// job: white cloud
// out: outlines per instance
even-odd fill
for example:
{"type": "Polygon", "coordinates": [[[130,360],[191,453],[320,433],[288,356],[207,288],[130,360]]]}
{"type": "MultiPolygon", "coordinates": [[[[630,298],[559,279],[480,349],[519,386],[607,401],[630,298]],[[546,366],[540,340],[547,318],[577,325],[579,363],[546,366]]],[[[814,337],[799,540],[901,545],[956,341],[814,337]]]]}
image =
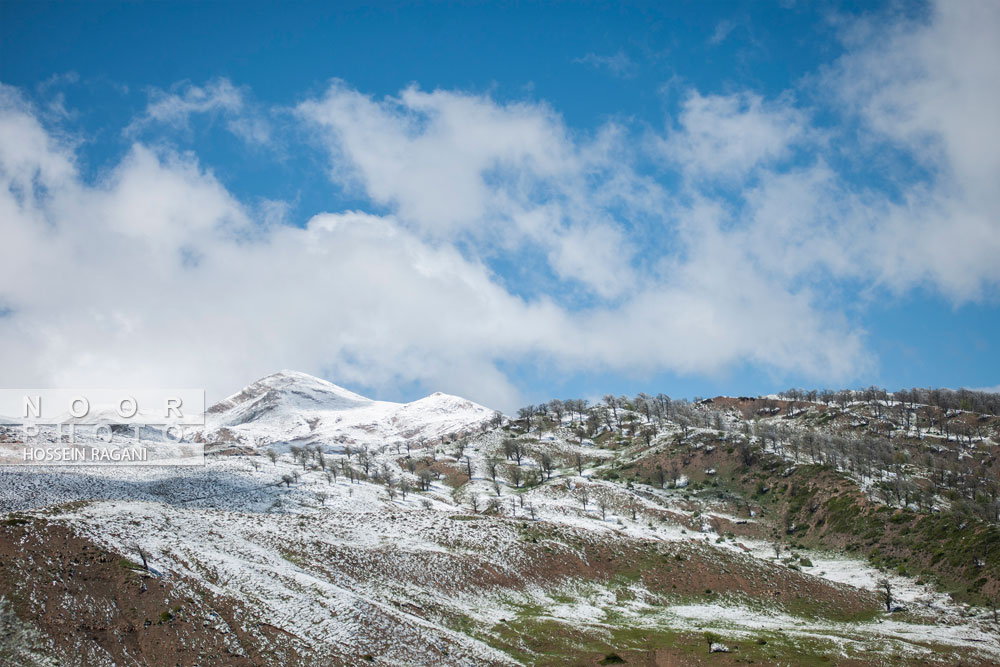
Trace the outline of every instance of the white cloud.
{"type": "Polygon", "coordinates": [[[927,20],[888,23],[874,20],[852,26],[847,36],[850,52],[828,72],[825,82],[873,133],[877,151],[883,141],[905,151],[905,156],[928,170],[930,177],[916,185],[900,184],[905,196],[886,207],[884,219],[868,242],[874,249],[865,258],[885,284],[901,292],[917,282],[933,286],[956,300],[978,299],[995,291],[1000,281],[1000,220],[1000,188],[1000,129],[995,116],[1000,104],[1000,7],[994,3],[966,3],[934,2],[927,20]]]}
{"type": "Polygon", "coordinates": [[[523,243],[535,246],[551,258],[556,273],[565,280],[578,280],[602,297],[616,297],[632,279],[629,248],[617,223],[606,211],[611,199],[633,201],[636,193],[614,180],[614,173],[628,167],[618,166],[612,152],[613,133],[600,135],[591,142],[577,143],[570,137],[560,118],[545,106],[525,103],[498,104],[487,97],[446,91],[424,92],[411,87],[397,97],[378,101],[346,87],[343,82],[334,82],[322,98],[305,102],[298,109],[303,118],[321,128],[332,158],[331,178],[337,183],[360,189],[374,201],[392,208],[401,221],[432,237],[454,239],[457,234],[498,243],[512,249],[523,243]],[[596,171],[609,175],[596,190],[591,180],[596,171]],[[601,244],[580,243],[584,234],[601,244]]]}
{"type": "MultiPolygon", "coordinates": [[[[845,289],[862,299],[882,285],[900,292],[927,285],[957,301],[995,297],[999,283],[1000,140],[994,119],[981,110],[997,108],[997,12],[976,4],[970,18],[944,4],[929,19],[850,43],[849,54],[825,72],[822,91],[860,120],[866,136],[858,148],[845,129],[824,127],[790,94],[770,100],[747,90],[719,96],[692,91],[665,136],[636,136],[612,123],[591,134],[573,133],[545,103],[500,103],[485,95],[411,88],[378,100],[335,81],[323,95],[300,104],[296,111],[330,155],[330,179],[373,203],[382,215],[348,211],[316,214],[303,229],[286,223],[287,206],[275,201],[253,209],[237,199],[193,156],[136,142],[121,162],[97,183],[82,179],[74,150],[11,87],[0,87],[0,235],[9,251],[0,267],[0,355],[10,384],[206,384],[216,397],[276,368],[293,367],[386,392],[412,381],[510,410],[521,398],[501,365],[535,360],[569,371],[714,373],[748,362],[779,374],[806,374],[828,384],[849,380],[876,363],[863,348],[864,333],[840,316],[827,290],[845,289]],[[859,184],[844,168],[837,142],[885,160],[890,148],[928,171],[918,180],[889,169],[890,192],[859,184]],[[684,176],[672,191],[641,170],[641,143],[653,144],[661,160],[684,176]],[[520,286],[489,267],[534,262],[520,286]]],[[[192,113],[217,113],[231,123],[248,118],[244,91],[221,79],[200,89],[184,84],[155,97],[139,124],[157,122],[183,129],[192,113]]]]}
{"type": "MultiPolygon", "coordinates": [[[[0,143],[2,237],[18,250],[0,269],[0,299],[12,312],[0,320],[5,379],[10,384],[109,384],[206,385],[214,398],[276,368],[293,367],[386,392],[405,382],[455,392],[508,410],[516,406],[521,396],[497,364],[538,358],[568,369],[606,368],[642,374],[661,369],[703,373],[748,360],[778,369],[847,374],[858,363],[859,339],[812,309],[807,293],[795,294],[759,274],[745,256],[704,241],[695,246],[690,259],[630,282],[628,295],[613,303],[574,311],[545,296],[526,300],[511,293],[484,263],[422,227],[404,224],[399,217],[349,212],[316,215],[304,229],[282,224],[258,225],[261,215],[240,203],[192,158],[138,144],[100,183],[86,184],[75,169],[72,150],[47,134],[29,109],[8,90],[0,110],[0,136],[21,138],[0,143]]],[[[575,275],[589,271],[595,290],[605,281],[617,283],[615,249],[629,242],[616,227],[571,218],[576,207],[555,207],[570,219],[528,227],[565,235],[548,246],[553,270],[575,275]]],[[[562,137],[540,168],[555,177],[572,162],[573,143],[562,137]]]]}
{"type": "Polygon", "coordinates": [[[718,45],[725,41],[736,26],[735,22],[727,19],[719,22],[716,26],[712,34],[708,40],[708,44],[713,45],[718,45]]]}
{"type": "Polygon", "coordinates": [[[4,157],[4,176],[14,195],[25,200],[32,200],[37,186],[45,187],[62,183],[74,173],[73,156],[54,150],[55,141],[42,127],[17,89],[0,83],[0,108],[5,112],[5,122],[0,128],[0,144],[4,157]]]}
{"type": "Polygon", "coordinates": [[[606,69],[614,75],[621,78],[629,78],[633,77],[637,74],[638,66],[622,49],[611,55],[600,55],[593,53],[589,53],[582,57],[575,59],[574,62],[589,65],[598,69],[606,69]]]}
{"type": "Polygon", "coordinates": [[[787,156],[794,143],[803,138],[807,131],[806,117],[787,100],[767,104],[760,95],[748,92],[730,95],[714,95],[704,96],[693,90],[682,104],[678,129],[670,132],[660,146],[666,159],[680,168],[684,173],[693,178],[714,178],[737,179],[744,178],[757,167],[770,164],[787,156]]]}
{"type": "Polygon", "coordinates": [[[342,82],[334,82],[323,98],[301,104],[301,115],[329,130],[327,137],[334,156],[334,180],[342,181],[348,178],[341,170],[350,167],[362,187],[377,202],[396,205],[401,216],[432,230],[451,234],[456,228],[480,222],[489,207],[502,205],[487,179],[499,180],[505,195],[518,198],[518,178],[543,179],[563,172],[574,156],[567,153],[563,127],[557,118],[545,107],[520,104],[498,106],[487,98],[443,91],[427,93],[414,88],[405,89],[399,97],[378,101],[346,87],[342,82]],[[514,182],[503,181],[513,171],[514,182]]]}
{"type": "Polygon", "coordinates": [[[1000,11],[989,5],[936,4],[927,20],[905,22],[868,19],[848,25],[847,55],[825,70],[812,92],[835,105],[831,109],[860,120],[863,133],[859,142],[853,126],[820,127],[788,95],[769,102],[749,92],[709,97],[693,91],[682,105],[677,126],[658,145],[671,164],[687,177],[688,196],[713,198],[717,183],[739,186],[736,204],[727,201],[729,243],[744,248],[765,273],[789,281],[863,280],[867,293],[880,286],[900,294],[919,286],[936,290],[956,302],[996,297],[1000,281],[1000,189],[1000,127],[991,117],[1000,104],[1000,47],[994,37],[1000,29],[1000,11]],[[867,169],[889,184],[871,187],[867,169]],[[858,164],[845,167],[844,151],[858,164]]]}
{"type": "Polygon", "coordinates": [[[197,86],[187,82],[181,82],[171,87],[170,92],[152,88],[149,95],[149,102],[144,114],[133,122],[126,130],[126,134],[134,136],[143,129],[155,124],[163,124],[178,129],[189,130],[191,116],[195,114],[218,114],[226,118],[226,128],[249,144],[267,144],[271,138],[271,126],[263,116],[248,107],[245,90],[234,86],[226,77],[209,80],[204,86],[197,86]]]}

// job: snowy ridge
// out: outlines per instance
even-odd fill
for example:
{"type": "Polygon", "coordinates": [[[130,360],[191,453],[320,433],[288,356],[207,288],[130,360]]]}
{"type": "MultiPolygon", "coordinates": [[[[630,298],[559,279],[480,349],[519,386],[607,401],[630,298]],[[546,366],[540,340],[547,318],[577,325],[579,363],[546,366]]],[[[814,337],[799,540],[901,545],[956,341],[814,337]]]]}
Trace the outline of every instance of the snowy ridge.
{"type": "Polygon", "coordinates": [[[437,440],[446,435],[476,430],[493,416],[494,411],[468,400],[439,392],[410,403],[375,401],[316,377],[295,371],[281,371],[257,381],[212,407],[207,411],[205,437],[208,442],[230,442],[234,440],[255,446],[290,443],[323,445],[337,449],[350,445],[371,446],[408,440],[437,440]]]}

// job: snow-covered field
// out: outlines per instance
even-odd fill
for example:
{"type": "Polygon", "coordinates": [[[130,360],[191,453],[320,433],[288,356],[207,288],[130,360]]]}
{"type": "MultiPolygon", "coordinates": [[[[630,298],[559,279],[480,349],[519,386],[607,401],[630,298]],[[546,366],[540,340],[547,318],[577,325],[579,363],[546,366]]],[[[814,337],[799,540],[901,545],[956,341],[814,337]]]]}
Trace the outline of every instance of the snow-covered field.
{"type": "Polygon", "coordinates": [[[807,588],[813,584],[843,599],[863,599],[884,575],[862,561],[840,554],[798,551],[813,564],[791,571],[764,540],[728,539],[713,530],[712,519],[735,520],[721,504],[683,499],[682,491],[623,486],[594,476],[614,456],[630,457],[583,442],[564,428],[527,447],[518,468],[544,478],[539,451],[559,451],[563,460],[540,485],[525,490],[512,481],[501,435],[478,428],[494,413],[458,398],[435,395],[407,405],[378,403],[320,381],[282,373],[225,400],[210,416],[209,434],[227,427],[258,449],[256,454],[209,455],[204,466],[169,469],[134,467],[0,468],[0,511],[36,512],[128,557],[142,549],[151,568],[183,590],[204,590],[236,601],[311,650],[318,661],[366,653],[395,664],[503,664],[517,662],[511,652],[499,650],[504,625],[531,609],[531,616],[602,635],[619,626],[694,633],[711,630],[729,643],[767,636],[772,641],[810,641],[844,655],[891,655],[950,664],[959,656],[1000,663],[1000,638],[990,624],[944,596],[905,577],[890,577],[905,612],[846,622],[811,616],[742,593],[694,601],[648,588],[641,579],[611,586],[612,578],[582,576],[564,563],[594,565],[595,547],[622,554],[669,548],[681,573],[693,563],[716,572],[807,588]],[[389,486],[346,476],[346,446],[364,447],[371,467],[396,480],[389,486]],[[263,454],[277,443],[307,442],[319,446],[327,457],[322,467],[295,460],[286,452],[273,462],[263,454]],[[471,480],[452,486],[438,473],[417,493],[422,478],[405,464],[413,459],[428,464],[427,470],[473,471],[471,480]],[[454,432],[476,433],[460,444],[442,440],[454,432]],[[410,439],[411,452],[395,447],[396,439],[410,439]],[[501,469],[494,480],[490,461],[501,469]]]}

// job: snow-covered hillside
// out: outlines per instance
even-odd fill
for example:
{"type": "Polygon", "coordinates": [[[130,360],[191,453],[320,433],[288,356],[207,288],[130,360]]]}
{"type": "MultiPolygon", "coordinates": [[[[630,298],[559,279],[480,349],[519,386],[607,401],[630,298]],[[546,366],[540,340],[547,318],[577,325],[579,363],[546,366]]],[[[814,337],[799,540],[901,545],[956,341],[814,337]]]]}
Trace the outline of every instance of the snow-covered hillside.
{"type": "Polygon", "coordinates": [[[436,441],[444,436],[477,430],[494,416],[494,411],[468,400],[439,392],[410,403],[375,401],[308,374],[285,370],[261,379],[210,408],[206,416],[205,439],[209,442],[237,442],[257,446],[266,445],[317,444],[337,450],[347,446],[374,446],[412,440],[436,441]]]}
{"type": "MultiPolygon", "coordinates": [[[[908,536],[899,530],[904,508],[883,510],[835,464],[815,465],[807,442],[796,457],[792,429],[813,414],[719,397],[699,403],[673,402],[661,413],[625,402],[569,410],[556,405],[479,429],[494,414],[463,399],[437,394],[406,405],[373,401],[306,374],[283,372],[258,381],[211,409],[206,464],[180,468],[107,466],[60,468],[18,466],[0,470],[0,625],[5,612],[39,628],[35,649],[62,659],[90,652],[82,664],[158,664],[168,648],[178,656],[170,664],[298,665],[335,664],[703,664],[712,644],[729,650],[710,657],[719,664],[1000,664],[1000,628],[991,608],[960,595],[975,583],[963,573],[989,574],[992,552],[984,550],[952,580],[940,562],[934,570],[918,561],[929,540],[916,543],[905,562],[868,558],[856,542],[908,536]],[[757,417],[747,430],[740,407],[757,417]],[[72,625],[50,610],[71,610],[72,625]]],[[[967,547],[953,538],[943,560],[967,547]]],[[[954,534],[975,536],[970,518],[954,534]]]]}

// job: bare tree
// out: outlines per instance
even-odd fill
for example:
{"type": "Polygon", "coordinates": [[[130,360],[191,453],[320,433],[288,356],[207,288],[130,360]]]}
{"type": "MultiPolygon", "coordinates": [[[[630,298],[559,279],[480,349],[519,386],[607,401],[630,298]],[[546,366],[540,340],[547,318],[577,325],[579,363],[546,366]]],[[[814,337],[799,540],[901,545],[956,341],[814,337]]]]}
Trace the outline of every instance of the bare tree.
{"type": "Polygon", "coordinates": [[[512,442],[511,452],[511,456],[515,461],[518,466],[520,466],[524,453],[524,444],[521,442],[516,440],[512,442]]]}
{"type": "Polygon", "coordinates": [[[892,585],[888,578],[882,578],[877,583],[877,589],[879,597],[885,605],[887,612],[891,612],[894,600],[895,600],[892,585]]]}
{"type": "Polygon", "coordinates": [[[371,466],[373,462],[367,451],[362,451],[357,454],[358,460],[366,476],[368,476],[370,473],[371,466]]]}
{"type": "Polygon", "coordinates": [[[663,467],[660,463],[655,466],[655,480],[660,488],[665,488],[666,476],[663,467]]]}
{"type": "Polygon", "coordinates": [[[531,422],[537,411],[536,406],[532,405],[528,405],[518,410],[518,416],[519,420],[524,421],[527,433],[530,433],[531,429],[531,422]]]}
{"type": "Polygon", "coordinates": [[[621,418],[621,413],[619,408],[624,406],[624,402],[620,402],[613,394],[609,394],[603,397],[603,400],[610,410],[619,430],[620,430],[622,425],[621,418]]]}
{"type": "Polygon", "coordinates": [[[687,438],[690,426],[690,419],[686,416],[682,415],[678,415],[675,419],[676,423],[681,427],[682,431],[682,438],[687,438]]]}
{"type": "Polygon", "coordinates": [[[514,438],[505,438],[502,443],[503,448],[506,460],[510,460],[512,456],[512,451],[514,442],[514,438]]]}
{"type": "Polygon", "coordinates": [[[598,497],[597,504],[599,509],[601,513],[602,520],[606,520],[606,512],[609,506],[606,496],[602,494],[598,497]]]}
{"type": "Polygon", "coordinates": [[[149,571],[148,563],[146,555],[144,551],[141,547],[137,546],[136,545],[136,549],[139,555],[143,565],[144,570],[149,571]]]}
{"type": "Polygon", "coordinates": [[[295,445],[288,447],[294,461],[301,462],[304,470],[306,466],[309,456],[308,450],[295,445]]]}
{"type": "Polygon", "coordinates": [[[542,453],[539,458],[539,465],[541,470],[547,479],[550,479],[554,468],[554,464],[553,459],[549,453],[542,453]]]}
{"type": "Polygon", "coordinates": [[[493,457],[488,457],[485,463],[487,472],[493,482],[495,483],[497,478],[499,461],[493,457]]]}

